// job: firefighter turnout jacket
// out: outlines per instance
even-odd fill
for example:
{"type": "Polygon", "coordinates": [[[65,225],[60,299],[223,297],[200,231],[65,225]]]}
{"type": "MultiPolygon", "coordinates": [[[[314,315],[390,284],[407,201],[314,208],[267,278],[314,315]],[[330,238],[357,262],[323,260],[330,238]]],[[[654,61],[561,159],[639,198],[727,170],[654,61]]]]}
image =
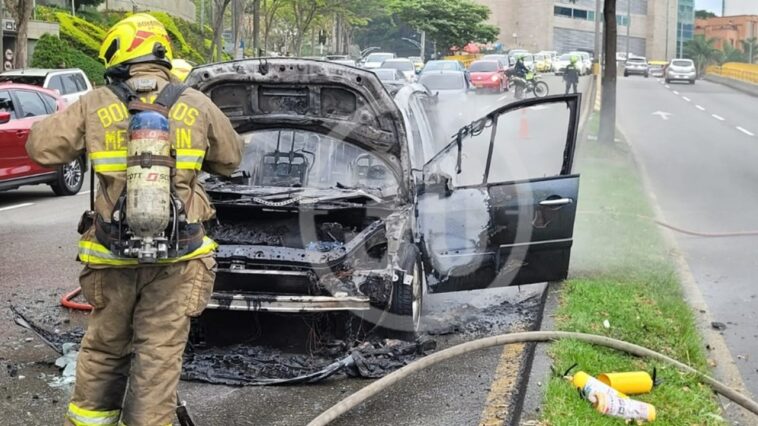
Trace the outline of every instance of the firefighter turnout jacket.
{"type": "MultiPolygon", "coordinates": [[[[32,128],[25,148],[31,159],[43,166],[57,166],[74,160],[86,152],[99,183],[95,204],[98,219],[110,224],[115,205],[125,189],[127,162],[127,130],[130,116],[124,103],[108,87],[100,87],[83,96],[67,108],[37,123],[32,128]]],[[[212,218],[215,213],[204,190],[198,181],[200,170],[228,176],[237,169],[241,158],[243,144],[227,117],[202,93],[193,89],[186,89],[170,109],[169,118],[172,145],[176,154],[176,171],[173,181],[177,195],[184,204],[188,223],[197,224],[212,218]]],[[[127,83],[145,103],[152,103],[160,92],[171,80],[170,70],[159,65],[147,63],[132,65],[127,83]],[[155,81],[155,90],[139,92],[150,80],[155,81]]],[[[79,245],[79,260],[91,267],[138,266],[137,259],[118,256],[96,239],[95,226],[91,226],[83,235],[79,245]]],[[[195,250],[180,257],[158,260],[159,264],[210,256],[217,245],[209,238],[204,236],[201,245],[195,250]]]]}

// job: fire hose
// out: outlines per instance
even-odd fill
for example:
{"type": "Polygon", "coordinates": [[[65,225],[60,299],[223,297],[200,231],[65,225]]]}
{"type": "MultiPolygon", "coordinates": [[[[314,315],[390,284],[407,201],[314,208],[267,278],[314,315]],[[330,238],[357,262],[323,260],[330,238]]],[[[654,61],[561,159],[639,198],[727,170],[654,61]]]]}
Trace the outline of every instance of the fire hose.
{"type": "MultiPolygon", "coordinates": [[[[685,235],[709,238],[744,237],[751,236],[758,236],[758,230],[737,231],[729,232],[704,232],[691,230],[679,227],[659,220],[652,217],[641,215],[607,212],[593,211],[582,211],[577,214],[603,214],[621,216],[628,216],[648,220],[662,227],[685,235]]],[[[60,300],[61,305],[67,308],[75,310],[92,311],[92,306],[86,303],[75,302],[71,300],[81,293],[80,286],[62,296],[60,300]]]]}
{"type": "Polygon", "coordinates": [[[743,407],[758,416],[758,403],[738,391],[691,367],[665,355],[637,345],[608,337],[574,332],[550,331],[535,331],[507,334],[489,337],[457,345],[429,355],[402,368],[370,384],[344,399],[322,413],[309,423],[308,426],[325,426],[347,412],[398,382],[417,372],[446,360],[476,351],[496,346],[518,343],[539,343],[550,342],[566,339],[572,339],[625,352],[640,357],[646,357],[670,364],[682,371],[694,375],[702,382],[710,386],[713,390],[743,407]]]}

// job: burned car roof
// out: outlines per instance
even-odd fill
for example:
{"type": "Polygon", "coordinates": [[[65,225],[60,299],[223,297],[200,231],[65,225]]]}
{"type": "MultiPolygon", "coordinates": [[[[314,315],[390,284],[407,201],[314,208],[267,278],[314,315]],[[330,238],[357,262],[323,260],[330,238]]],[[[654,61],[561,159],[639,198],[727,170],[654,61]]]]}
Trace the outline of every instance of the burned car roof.
{"type": "Polygon", "coordinates": [[[239,133],[264,128],[290,127],[327,132],[369,150],[386,154],[384,158],[400,171],[400,159],[405,148],[401,114],[390,95],[373,72],[334,63],[314,60],[285,58],[262,58],[232,61],[201,66],[194,69],[187,79],[187,84],[205,93],[228,116],[239,133]]]}

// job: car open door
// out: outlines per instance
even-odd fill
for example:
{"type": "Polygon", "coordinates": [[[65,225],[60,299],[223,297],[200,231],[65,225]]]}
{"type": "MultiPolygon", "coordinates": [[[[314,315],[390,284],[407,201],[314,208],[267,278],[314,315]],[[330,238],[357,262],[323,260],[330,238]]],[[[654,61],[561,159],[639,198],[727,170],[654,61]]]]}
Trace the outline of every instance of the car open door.
{"type": "Polygon", "coordinates": [[[423,175],[424,183],[418,190],[418,224],[430,292],[443,292],[561,280],[567,276],[577,202],[579,176],[571,172],[577,133],[581,95],[567,95],[525,100],[500,107],[461,129],[449,144],[424,166],[423,175]]]}

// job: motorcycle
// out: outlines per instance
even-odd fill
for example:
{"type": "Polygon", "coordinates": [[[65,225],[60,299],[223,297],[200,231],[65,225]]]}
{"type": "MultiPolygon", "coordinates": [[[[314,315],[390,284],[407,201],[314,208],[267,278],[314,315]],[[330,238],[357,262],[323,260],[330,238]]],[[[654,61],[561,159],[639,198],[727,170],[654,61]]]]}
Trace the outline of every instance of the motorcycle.
{"type": "Polygon", "coordinates": [[[541,80],[540,76],[530,71],[524,78],[515,75],[511,76],[511,82],[515,88],[514,95],[516,99],[523,99],[526,94],[532,93],[537,98],[542,98],[548,96],[549,92],[549,87],[547,83],[541,80]]]}

